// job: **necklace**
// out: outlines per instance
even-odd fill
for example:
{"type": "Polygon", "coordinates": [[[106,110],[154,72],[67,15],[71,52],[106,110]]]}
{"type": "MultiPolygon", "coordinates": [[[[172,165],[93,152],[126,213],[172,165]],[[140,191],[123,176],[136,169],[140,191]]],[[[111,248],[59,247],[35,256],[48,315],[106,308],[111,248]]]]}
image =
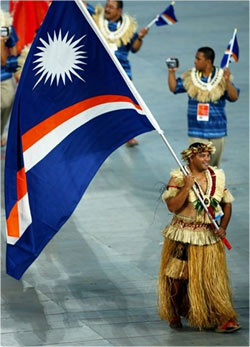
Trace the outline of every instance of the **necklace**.
{"type": "MultiPolygon", "coordinates": [[[[198,190],[200,195],[206,206],[210,206],[211,202],[212,194],[211,195],[212,189],[212,178],[209,170],[206,170],[205,172],[205,176],[203,176],[201,181],[205,182],[205,180],[207,184],[206,191],[203,190],[199,182],[199,179],[196,178],[195,180],[195,184],[198,190]]],[[[191,173],[192,173],[190,169],[186,166],[188,172],[191,173]]],[[[196,205],[198,201],[199,205],[199,199],[195,201],[196,205]]]]}
{"type": "Polygon", "coordinates": [[[122,21],[119,21],[119,22],[115,31],[111,31],[109,28],[109,21],[102,16],[100,16],[99,21],[100,30],[106,39],[107,40],[113,41],[114,40],[121,39],[128,29],[130,24],[130,20],[128,16],[129,15],[124,14],[122,17],[122,21]]]}
{"type": "Polygon", "coordinates": [[[200,71],[199,71],[194,68],[193,68],[191,73],[191,77],[194,85],[199,88],[203,90],[206,90],[210,91],[214,88],[220,83],[221,79],[223,76],[223,71],[224,70],[215,68],[215,73],[212,79],[212,74],[209,75],[207,82],[203,82],[201,79],[200,71]]]}

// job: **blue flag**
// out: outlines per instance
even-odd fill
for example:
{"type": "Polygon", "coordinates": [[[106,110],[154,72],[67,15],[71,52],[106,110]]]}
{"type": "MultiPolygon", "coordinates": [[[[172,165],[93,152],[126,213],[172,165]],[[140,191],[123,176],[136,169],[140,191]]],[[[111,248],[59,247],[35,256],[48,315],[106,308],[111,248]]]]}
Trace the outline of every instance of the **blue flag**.
{"type": "Polygon", "coordinates": [[[158,26],[167,25],[171,25],[176,23],[177,21],[177,19],[175,15],[174,8],[172,4],[170,4],[160,15],[159,14],[155,23],[158,26]]]}
{"type": "Polygon", "coordinates": [[[235,33],[235,35],[230,41],[226,49],[223,57],[221,63],[221,68],[223,68],[227,65],[228,59],[230,64],[231,61],[238,62],[239,56],[239,48],[237,39],[237,35],[235,33]],[[231,47],[232,45],[232,49],[231,47]]]}
{"type": "Polygon", "coordinates": [[[117,148],[135,136],[156,129],[157,123],[112,52],[110,52],[106,43],[80,0],[73,1],[53,1],[28,55],[19,84],[11,117],[6,153],[5,176],[5,198],[7,229],[7,250],[6,255],[7,273],[19,280],[22,275],[71,215],[97,171],[108,156],[117,148]]]}

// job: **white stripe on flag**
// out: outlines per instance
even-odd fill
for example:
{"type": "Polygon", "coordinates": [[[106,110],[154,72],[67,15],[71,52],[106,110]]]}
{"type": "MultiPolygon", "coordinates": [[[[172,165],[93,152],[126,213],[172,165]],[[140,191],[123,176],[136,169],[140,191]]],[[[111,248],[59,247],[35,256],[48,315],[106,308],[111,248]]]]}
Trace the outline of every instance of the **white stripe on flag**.
{"type": "Polygon", "coordinates": [[[173,22],[169,20],[166,16],[162,15],[161,14],[161,18],[169,25],[172,25],[173,23],[173,22]]]}
{"type": "Polygon", "coordinates": [[[137,109],[132,103],[128,102],[113,102],[111,103],[107,103],[95,106],[83,112],[82,112],[63,123],[54,129],[49,133],[43,137],[23,153],[24,159],[25,172],[28,171],[40,161],[71,133],[75,130],[89,121],[108,112],[120,110],[125,109],[133,109],[140,114],[145,114],[142,110],[137,109]]]}

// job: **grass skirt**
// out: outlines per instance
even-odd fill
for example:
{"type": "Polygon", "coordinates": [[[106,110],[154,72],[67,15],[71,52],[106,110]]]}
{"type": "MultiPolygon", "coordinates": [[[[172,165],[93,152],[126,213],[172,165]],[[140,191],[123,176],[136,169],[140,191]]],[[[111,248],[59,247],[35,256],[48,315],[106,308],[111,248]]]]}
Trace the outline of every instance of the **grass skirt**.
{"type": "Polygon", "coordinates": [[[226,257],[223,243],[220,241],[212,245],[200,246],[182,243],[165,238],[162,253],[158,283],[158,309],[161,318],[170,322],[177,314],[187,318],[190,325],[201,329],[223,324],[230,319],[237,319],[237,315],[233,307],[231,293],[226,262],[226,257]]]}

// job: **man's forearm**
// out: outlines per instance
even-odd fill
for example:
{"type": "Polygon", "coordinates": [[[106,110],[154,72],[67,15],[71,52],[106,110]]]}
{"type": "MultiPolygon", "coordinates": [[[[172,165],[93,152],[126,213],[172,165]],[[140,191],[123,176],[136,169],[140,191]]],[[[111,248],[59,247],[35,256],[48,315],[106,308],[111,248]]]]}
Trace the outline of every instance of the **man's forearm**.
{"type": "Polygon", "coordinates": [[[175,71],[173,71],[169,70],[168,75],[168,82],[169,88],[171,92],[175,92],[176,90],[176,84],[177,84],[176,82],[175,71]]]}
{"type": "Polygon", "coordinates": [[[4,39],[1,39],[1,65],[4,66],[6,65],[7,59],[6,49],[4,39]]]}
{"type": "Polygon", "coordinates": [[[222,218],[221,217],[220,227],[221,227],[226,230],[231,218],[232,211],[232,207],[231,203],[226,203],[222,205],[222,209],[224,214],[222,218]]]}
{"type": "Polygon", "coordinates": [[[138,34],[138,36],[134,42],[132,46],[132,52],[134,52],[134,53],[140,50],[141,47],[143,43],[143,39],[147,34],[149,30],[148,28],[142,28],[138,34]]]}
{"type": "Polygon", "coordinates": [[[227,81],[226,84],[226,88],[228,96],[230,100],[235,101],[238,99],[238,94],[237,90],[232,84],[230,81],[227,81]]]}
{"type": "Polygon", "coordinates": [[[143,41],[138,35],[138,37],[134,42],[132,48],[132,50],[135,54],[140,49],[143,43],[143,41]]]}

